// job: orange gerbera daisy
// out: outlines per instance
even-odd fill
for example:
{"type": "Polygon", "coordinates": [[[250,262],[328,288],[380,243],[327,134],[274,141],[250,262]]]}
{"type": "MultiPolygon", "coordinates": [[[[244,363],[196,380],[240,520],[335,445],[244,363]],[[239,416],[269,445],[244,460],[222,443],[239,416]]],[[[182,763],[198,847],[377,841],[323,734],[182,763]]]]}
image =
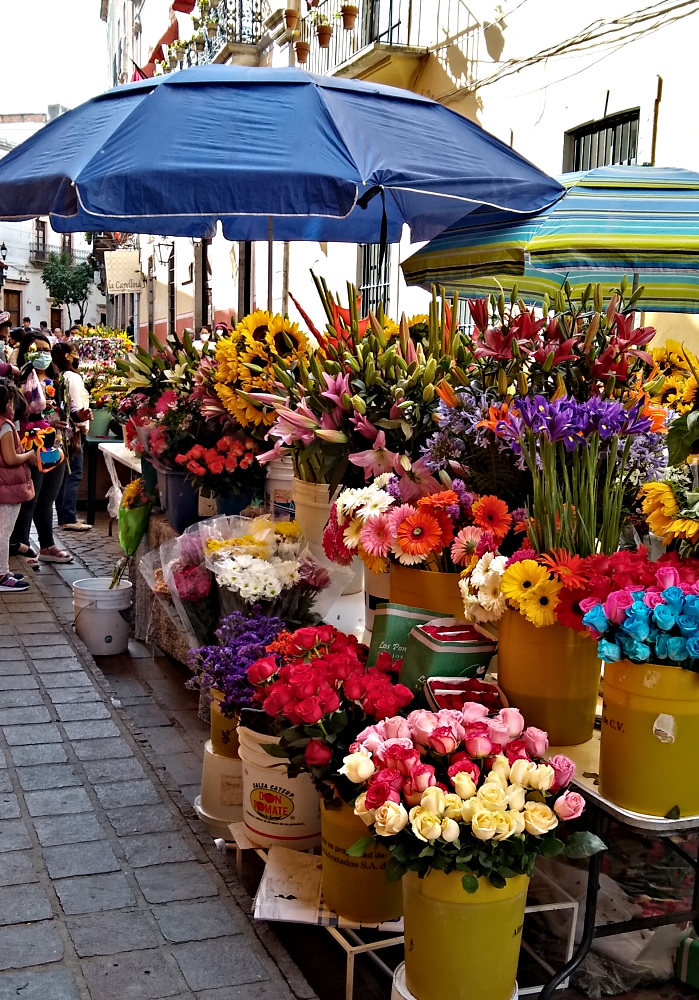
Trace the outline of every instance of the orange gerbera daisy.
{"type": "Polygon", "coordinates": [[[403,550],[409,555],[424,555],[442,548],[442,530],[437,518],[427,511],[419,510],[414,514],[409,516],[399,525],[396,535],[398,543],[403,550]]]}
{"type": "Polygon", "coordinates": [[[471,511],[475,524],[483,529],[492,531],[498,541],[503,539],[511,527],[512,519],[505,502],[494,496],[484,496],[473,505],[471,511]]]}
{"type": "Polygon", "coordinates": [[[454,526],[449,516],[446,511],[438,509],[433,509],[428,512],[438,521],[442,534],[442,547],[446,547],[450,546],[454,538],[455,531],[454,526]]]}
{"type": "Polygon", "coordinates": [[[540,560],[557,578],[564,588],[569,589],[583,588],[586,584],[587,579],[583,571],[584,561],[580,556],[572,554],[562,549],[554,549],[551,553],[541,556],[540,560]]]}
{"type": "Polygon", "coordinates": [[[459,499],[456,493],[452,490],[443,490],[443,491],[422,497],[417,502],[418,508],[430,508],[430,510],[442,510],[459,504],[459,499]]]}

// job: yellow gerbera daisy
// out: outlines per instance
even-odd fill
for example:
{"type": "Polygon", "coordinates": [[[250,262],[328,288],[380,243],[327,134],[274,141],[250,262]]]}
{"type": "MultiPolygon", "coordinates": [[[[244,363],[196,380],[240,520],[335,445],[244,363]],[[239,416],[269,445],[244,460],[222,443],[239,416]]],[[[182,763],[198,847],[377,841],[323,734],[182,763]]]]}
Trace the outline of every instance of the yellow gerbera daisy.
{"type": "Polygon", "coordinates": [[[371,572],[379,574],[388,572],[389,568],[389,563],[387,559],[373,556],[359,543],[357,552],[367,569],[371,572]]]}
{"type": "Polygon", "coordinates": [[[505,570],[501,583],[501,592],[504,597],[521,607],[521,603],[527,598],[530,591],[550,580],[549,571],[533,559],[526,559],[514,563],[505,570]]]}
{"type": "Polygon", "coordinates": [[[525,598],[520,604],[520,611],[528,621],[538,627],[542,627],[554,624],[556,620],[555,609],[559,602],[559,594],[563,586],[556,581],[549,579],[528,590],[525,598]]]}

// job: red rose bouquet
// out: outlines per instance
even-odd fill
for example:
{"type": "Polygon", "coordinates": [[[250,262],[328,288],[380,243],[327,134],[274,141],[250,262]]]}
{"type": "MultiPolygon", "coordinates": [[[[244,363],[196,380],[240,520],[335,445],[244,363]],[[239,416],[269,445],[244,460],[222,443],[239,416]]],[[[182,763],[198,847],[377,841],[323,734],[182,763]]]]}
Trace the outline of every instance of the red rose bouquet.
{"type": "Polygon", "coordinates": [[[402,661],[394,662],[387,652],[380,654],[375,667],[366,668],[368,649],[353,636],[342,633],[327,624],[300,629],[296,633],[283,632],[267,649],[267,655],[251,665],[248,671],[248,679],[257,688],[254,698],[269,718],[273,732],[282,737],[279,745],[265,747],[270,754],[288,759],[289,776],[308,771],[328,803],[338,794],[348,802],[354,798],[355,790],[339,769],[348,749],[368,722],[394,716],[412,701],[412,693],[397,681],[402,661]]]}

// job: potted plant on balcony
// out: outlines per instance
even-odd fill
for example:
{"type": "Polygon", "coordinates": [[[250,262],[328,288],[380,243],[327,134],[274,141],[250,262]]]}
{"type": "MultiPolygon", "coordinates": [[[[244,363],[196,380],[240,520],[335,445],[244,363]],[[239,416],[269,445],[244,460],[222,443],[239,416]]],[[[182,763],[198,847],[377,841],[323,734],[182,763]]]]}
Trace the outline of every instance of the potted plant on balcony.
{"type": "Polygon", "coordinates": [[[310,49],[310,43],[305,39],[297,39],[294,44],[296,60],[299,65],[303,65],[307,62],[310,49]]]}
{"type": "Polygon", "coordinates": [[[203,52],[206,44],[204,36],[200,32],[193,37],[193,43],[194,47],[197,52],[203,52]]]}
{"type": "Polygon", "coordinates": [[[206,31],[209,38],[213,38],[216,36],[218,29],[218,21],[212,18],[208,18],[206,21],[206,31]]]}
{"type": "Polygon", "coordinates": [[[327,15],[315,11],[313,17],[313,23],[315,27],[319,46],[322,48],[328,48],[330,44],[330,40],[333,33],[333,27],[329,22],[327,15]]]}
{"type": "Polygon", "coordinates": [[[352,30],[355,28],[355,24],[358,13],[358,7],[352,4],[342,4],[337,16],[341,17],[344,30],[352,30]]]}
{"type": "Polygon", "coordinates": [[[172,47],[172,50],[177,61],[180,62],[184,60],[186,56],[187,50],[187,44],[183,41],[176,41],[172,47]]]}
{"type": "Polygon", "coordinates": [[[210,8],[210,0],[199,0],[199,9],[202,20],[205,21],[208,17],[209,12],[210,8]]]}
{"type": "Polygon", "coordinates": [[[293,32],[297,29],[298,24],[300,17],[300,12],[294,8],[287,8],[284,12],[285,25],[286,29],[293,32]]]}

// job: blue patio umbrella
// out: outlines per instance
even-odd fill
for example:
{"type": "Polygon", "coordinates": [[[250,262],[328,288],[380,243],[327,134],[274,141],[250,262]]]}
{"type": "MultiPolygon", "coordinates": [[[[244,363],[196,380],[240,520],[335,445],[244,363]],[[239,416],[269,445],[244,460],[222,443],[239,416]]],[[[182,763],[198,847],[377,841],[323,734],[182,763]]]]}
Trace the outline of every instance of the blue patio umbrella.
{"type": "Polygon", "coordinates": [[[226,238],[240,240],[304,240],[396,243],[406,222],[414,240],[428,239],[475,208],[486,205],[517,214],[537,212],[561,196],[562,186],[477,125],[432,100],[399,89],[315,75],[293,68],[257,68],[211,65],[117,87],[60,116],[0,161],[0,219],[19,220],[47,214],[55,231],[106,230],[197,237],[213,236],[219,220],[226,238]]]}
{"type": "Polygon", "coordinates": [[[568,281],[576,294],[590,282],[601,283],[607,296],[625,274],[646,289],[638,307],[653,311],[699,313],[699,174],[685,169],[611,166],[561,176],[566,191],[565,196],[530,219],[514,218],[512,214],[490,208],[478,209],[439,235],[402,264],[407,283],[428,287],[435,282],[461,294],[480,295],[517,286],[520,296],[530,303],[540,301],[568,281]]]}

